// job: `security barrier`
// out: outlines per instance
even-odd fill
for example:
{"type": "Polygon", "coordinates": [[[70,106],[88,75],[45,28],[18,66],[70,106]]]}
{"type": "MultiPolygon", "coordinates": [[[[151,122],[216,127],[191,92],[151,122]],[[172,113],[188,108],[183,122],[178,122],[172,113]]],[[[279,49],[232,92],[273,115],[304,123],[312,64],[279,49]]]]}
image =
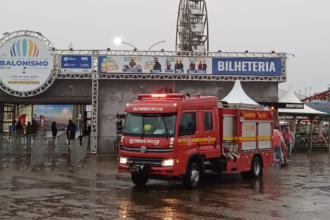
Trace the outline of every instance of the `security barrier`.
{"type": "Polygon", "coordinates": [[[98,137],[98,148],[97,154],[100,155],[118,155],[118,148],[120,140],[120,136],[110,136],[106,137],[104,136],[102,137],[98,137]]]}
{"type": "Polygon", "coordinates": [[[57,137],[58,139],[58,143],[57,148],[58,156],[59,156],[67,152],[68,148],[67,149],[68,144],[67,141],[67,137],[66,133],[64,133],[62,134],[57,137]]]}
{"type": "Polygon", "coordinates": [[[31,154],[31,160],[30,169],[31,169],[36,166],[49,159],[57,157],[67,152],[67,147],[66,134],[62,134],[62,135],[56,137],[44,138],[34,140],[32,149],[31,154]]]}
{"type": "Polygon", "coordinates": [[[70,149],[71,163],[71,167],[75,167],[76,166],[84,160],[87,154],[87,150],[89,139],[89,137],[83,137],[82,144],[81,146],[80,143],[80,138],[75,139],[70,141],[70,149]]]}
{"type": "Polygon", "coordinates": [[[70,149],[71,165],[72,167],[78,165],[79,161],[80,163],[81,157],[81,151],[80,140],[78,139],[74,139],[70,141],[70,149]]]}

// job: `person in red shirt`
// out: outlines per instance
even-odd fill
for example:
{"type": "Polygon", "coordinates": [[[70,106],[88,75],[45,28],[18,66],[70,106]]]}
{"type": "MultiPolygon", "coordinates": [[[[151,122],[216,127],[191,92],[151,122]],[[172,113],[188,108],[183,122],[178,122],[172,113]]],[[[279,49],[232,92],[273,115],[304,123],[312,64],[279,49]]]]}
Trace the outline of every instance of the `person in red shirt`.
{"type": "Polygon", "coordinates": [[[289,127],[286,127],[286,129],[283,133],[283,136],[286,147],[286,149],[288,157],[292,156],[291,155],[293,145],[294,147],[295,139],[294,134],[291,132],[289,127]]]}
{"type": "Polygon", "coordinates": [[[278,126],[274,126],[273,135],[273,149],[274,159],[273,166],[275,165],[276,155],[279,158],[281,166],[287,166],[288,164],[284,162],[283,151],[282,153],[281,143],[285,144],[281,133],[278,129],[278,126]]]}

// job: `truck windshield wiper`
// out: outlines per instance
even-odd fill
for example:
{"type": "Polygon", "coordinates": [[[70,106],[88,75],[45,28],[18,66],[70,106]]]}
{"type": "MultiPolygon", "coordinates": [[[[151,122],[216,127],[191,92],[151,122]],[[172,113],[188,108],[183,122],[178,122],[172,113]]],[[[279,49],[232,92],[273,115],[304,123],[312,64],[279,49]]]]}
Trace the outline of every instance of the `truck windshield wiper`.
{"type": "Polygon", "coordinates": [[[145,138],[144,137],[145,132],[144,125],[144,120],[142,115],[142,126],[141,139],[145,138]]]}
{"type": "Polygon", "coordinates": [[[165,122],[163,117],[161,117],[165,127],[166,131],[166,138],[168,141],[168,130],[165,122]]]}

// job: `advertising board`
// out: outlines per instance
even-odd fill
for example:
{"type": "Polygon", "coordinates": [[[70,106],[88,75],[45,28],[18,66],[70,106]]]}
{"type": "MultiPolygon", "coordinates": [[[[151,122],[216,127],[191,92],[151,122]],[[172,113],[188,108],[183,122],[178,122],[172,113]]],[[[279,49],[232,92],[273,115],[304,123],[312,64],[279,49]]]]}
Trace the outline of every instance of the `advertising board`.
{"type": "Polygon", "coordinates": [[[281,58],[212,58],[212,74],[219,75],[255,75],[272,76],[281,75],[282,71],[282,65],[281,58]]]}
{"type": "Polygon", "coordinates": [[[36,89],[45,83],[49,77],[53,69],[53,61],[51,53],[46,45],[42,42],[36,38],[28,36],[19,36],[11,39],[6,42],[1,46],[0,51],[0,79],[5,86],[15,91],[22,92],[28,92],[36,89]]]}
{"type": "Polygon", "coordinates": [[[216,58],[194,57],[157,57],[137,56],[133,57],[123,56],[98,56],[98,73],[152,73],[175,74],[200,74],[227,75],[237,75],[278,76],[282,74],[282,62],[281,58],[216,58]]]}
{"type": "Polygon", "coordinates": [[[305,105],[306,105],[313,109],[323,112],[330,114],[330,102],[313,102],[309,103],[305,103],[305,105]]]}
{"type": "Polygon", "coordinates": [[[101,73],[153,73],[176,74],[212,74],[212,70],[207,69],[212,67],[212,58],[184,57],[164,57],[130,56],[98,56],[98,72],[101,73]]]}
{"type": "Polygon", "coordinates": [[[61,58],[61,73],[91,73],[92,71],[92,56],[87,55],[83,56],[71,55],[62,55],[61,58]]]}

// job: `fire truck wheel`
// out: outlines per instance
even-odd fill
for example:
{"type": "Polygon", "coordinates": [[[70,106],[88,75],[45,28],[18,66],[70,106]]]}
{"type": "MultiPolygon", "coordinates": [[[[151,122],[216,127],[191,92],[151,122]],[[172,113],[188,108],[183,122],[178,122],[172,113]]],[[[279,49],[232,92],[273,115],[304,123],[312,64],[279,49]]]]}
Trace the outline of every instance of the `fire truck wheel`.
{"type": "Polygon", "coordinates": [[[143,186],[147,183],[149,178],[147,177],[149,176],[141,174],[133,173],[132,172],[131,176],[133,183],[138,186],[143,186]]]}
{"type": "Polygon", "coordinates": [[[259,157],[254,157],[253,161],[251,165],[251,167],[252,177],[257,178],[255,177],[260,177],[262,172],[262,166],[261,161],[259,157]]]}
{"type": "Polygon", "coordinates": [[[188,189],[192,189],[197,188],[200,182],[200,171],[199,166],[195,163],[193,163],[189,168],[189,169],[183,181],[184,186],[188,189]]]}
{"type": "Polygon", "coordinates": [[[255,157],[252,162],[251,166],[251,170],[250,171],[242,172],[240,173],[243,178],[256,178],[261,176],[262,172],[262,166],[261,161],[259,157],[255,157]]]}

